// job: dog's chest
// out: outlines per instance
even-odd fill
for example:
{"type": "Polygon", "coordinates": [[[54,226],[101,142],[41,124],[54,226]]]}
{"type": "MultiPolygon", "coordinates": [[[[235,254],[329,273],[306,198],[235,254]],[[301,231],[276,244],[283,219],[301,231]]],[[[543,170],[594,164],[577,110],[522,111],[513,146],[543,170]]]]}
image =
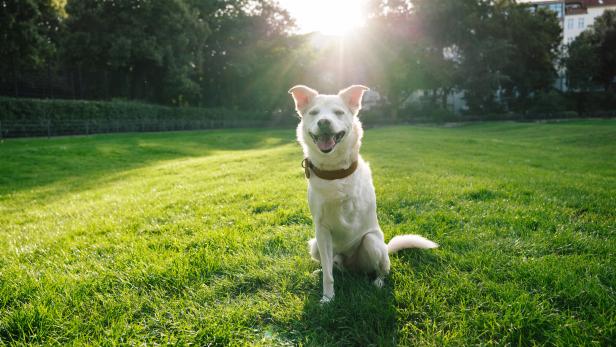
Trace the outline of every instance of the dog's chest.
{"type": "Polygon", "coordinates": [[[325,200],[321,207],[321,221],[329,226],[333,229],[349,228],[357,220],[359,215],[358,202],[356,197],[347,197],[333,200],[325,200]]]}
{"type": "Polygon", "coordinates": [[[334,249],[341,251],[348,245],[358,238],[358,233],[361,229],[363,216],[361,207],[356,197],[348,197],[337,200],[325,200],[321,206],[320,213],[316,218],[318,218],[318,223],[325,227],[331,233],[334,249]]]}
{"type": "Polygon", "coordinates": [[[374,209],[370,210],[373,193],[370,189],[371,185],[363,184],[359,184],[360,180],[349,180],[345,182],[317,182],[320,184],[312,184],[309,193],[310,207],[315,223],[326,229],[331,233],[334,249],[338,251],[344,251],[348,247],[353,247],[354,242],[360,239],[364,232],[374,218],[374,209]]]}

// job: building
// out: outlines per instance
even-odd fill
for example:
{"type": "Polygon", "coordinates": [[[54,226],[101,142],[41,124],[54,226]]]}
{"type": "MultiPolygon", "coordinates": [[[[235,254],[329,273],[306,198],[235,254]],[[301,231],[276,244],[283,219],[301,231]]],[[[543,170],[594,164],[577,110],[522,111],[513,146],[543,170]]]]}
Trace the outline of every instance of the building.
{"type": "Polygon", "coordinates": [[[544,8],[552,11],[556,13],[560,21],[563,30],[562,35],[564,45],[571,43],[578,35],[592,25],[597,17],[601,16],[605,10],[616,10],[616,0],[541,0],[539,1],[524,1],[530,4],[531,10],[536,10],[540,8],[544,8]]]}
{"type": "Polygon", "coordinates": [[[603,14],[604,11],[609,10],[616,10],[616,0],[570,0],[565,2],[565,16],[563,24],[563,43],[568,44],[572,42],[578,35],[594,23],[595,19],[603,14]]]}
{"type": "MultiPolygon", "coordinates": [[[[548,0],[532,1],[524,1],[530,4],[531,11],[535,11],[540,8],[548,9],[556,13],[560,22],[562,30],[562,50],[566,54],[567,45],[571,43],[579,35],[593,24],[596,18],[602,15],[605,10],[616,10],[616,0],[548,0]]],[[[562,91],[567,91],[566,78],[566,71],[562,67],[558,69],[558,77],[553,86],[562,91]]]]}

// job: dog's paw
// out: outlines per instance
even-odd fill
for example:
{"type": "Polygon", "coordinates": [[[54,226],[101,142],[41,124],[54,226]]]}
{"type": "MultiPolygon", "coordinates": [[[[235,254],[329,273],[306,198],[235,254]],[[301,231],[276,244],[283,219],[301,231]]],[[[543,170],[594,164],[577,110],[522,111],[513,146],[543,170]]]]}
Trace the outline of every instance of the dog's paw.
{"type": "Polygon", "coordinates": [[[324,305],[330,303],[333,299],[333,297],[329,297],[324,295],[321,299],[320,302],[321,305],[324,305]]]}
{"type": "Polygon", "coordinates": [[[382,277],[378,277],[373,281],[373,285],[377,287],[378,288],[382,288],[384,285],[384,279],[382,277]]]}

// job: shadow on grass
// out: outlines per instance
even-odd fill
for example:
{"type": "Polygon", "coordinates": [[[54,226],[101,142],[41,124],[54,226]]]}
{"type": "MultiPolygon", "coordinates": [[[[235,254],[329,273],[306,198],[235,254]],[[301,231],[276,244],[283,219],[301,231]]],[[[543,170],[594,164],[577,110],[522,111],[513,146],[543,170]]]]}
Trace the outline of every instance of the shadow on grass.
{"type": "Polygon", "coordinates": [[[242,129],[182,132],[111,134],[43,139],[39,138],[7,140],[0,143],[0,157],[3,163],[0,169],[0,196],[11,193],[47,186],[53,186],[47,194],[52,194],[56,191],[68,191],[82,189],[98,183],[108,177],[129,170],[146,166],[155,162],[188,157],[205,157],[216,151],[231,151],[265,149],[293,142],[293,130],[242,129]]]}
{"type": "Polygon", "coordinates": [[[396,335],[396,326],[395,303],[391,283],[387,282],[383,288],[379,289],[373,286],[368,276],[358,274],[338,272],[334,273],[336,297],[332,302],[324,305],[320,303],[321,289],[309,297],[305,303],[302,318],[293,330],[300,334],[300,340],[307,345],[312,346],[386,346],[395,345],[396,335]]]}
{"type": "MultiPolygon", "coordinates": [[[[394,255],[390,255],[390,259],[392,259],[392,268],[399,265],[393,264],[393,258],[396,257],[403,266],[411,267],[414,272],[426,274],[432,276],[439,272],[447,271],[446,263],[443,259],[441,255],[437,254],[432,250],[428,249],[410,249],[406,250],[402,250],[394,255]]],[[[456,251],[463,253],[469,250],[469,247],[477,247],[476,244],[467,241],[456,251]],[[470,246],[466,245],[470,243],[470,246]]],[[[448,250],[455,250],[456,248],[451,245],[449,239],[446,246],[448,250]]],[[[400,271],[403,269],[396,269],[400,271]]],[[[439,248],[444,246],[440,245],[439,248]]]]}
{"type": "MultiPolygon", "coordinates": [[[[331,302],[324,305],[320,304],[321,284],[321,277],[319,276],[319,288],[316,292],[311,294],[305,302],[301,320],[295,323],[291,330],[298,335],[290,338],[297,343],[302,343],[308,346],[394,346],[398,344],[399,331],[404,322],[400,322],[397,313],[400,305],[405,304],[397,302],[394,294],[395,282],[392,275],[388,277],[383,288],[376,288],[372,283],[372,277],[361,274],[334,271],[336,298],[331,302]]],[[[408,266],[413,268],[416,273],[431,273],[444,271],[443,263],[439,262],[439,257],[431,253],[414,250],[402,252],[395,257],[402,256],[402,265],[399,261],[397,266],[408,266]]]]}

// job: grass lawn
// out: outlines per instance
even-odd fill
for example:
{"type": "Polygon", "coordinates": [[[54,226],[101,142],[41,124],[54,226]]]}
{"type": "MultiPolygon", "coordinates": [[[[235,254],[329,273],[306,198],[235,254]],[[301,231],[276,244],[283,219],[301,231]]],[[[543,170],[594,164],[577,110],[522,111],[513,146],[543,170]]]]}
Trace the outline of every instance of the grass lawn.
{"type": "Polygon", "coordinates": [[[377,193],[379,219],[387,240],[399,233],[418,233],[441,244],[437,250],[407,250],[392,256],[392,272],[383,289],[375,289],[364,276],[335,272],[336,300],[320,307],[321,286],[318,265],[310,260],[305,243],[313,234],[299,147],[294,141],[294,130],[234,130],[164,133],[119,134],[45,139],[17,139],[0,142],[0,344],[111,344],[172,343],[206,345],[506,345],[614,345],[616,339],[616,120],[540,124],[498,123],[469,125],[457,128],[396,127],[367,130],[362,153],[371,164],[377,193]]]}

